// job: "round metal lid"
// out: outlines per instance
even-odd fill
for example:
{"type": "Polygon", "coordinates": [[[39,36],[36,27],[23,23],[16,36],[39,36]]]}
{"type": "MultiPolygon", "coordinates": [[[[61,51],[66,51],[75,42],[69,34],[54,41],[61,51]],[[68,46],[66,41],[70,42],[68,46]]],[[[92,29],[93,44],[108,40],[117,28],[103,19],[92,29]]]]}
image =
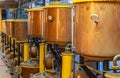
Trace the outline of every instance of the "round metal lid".
{"type": "Polygon", "coordinates": [[[110,1],[108,2],[112,1],[110,2],[115,1],[119,1],[120,3],[120,0],[73,0],[73,3],[84,2],[89,2],[102,1],[110,1]]]}
{"type": "Polygon", "coordinates": [[[68,52],[63,52],[62,55],[67,56],[73,56],[75,54],[68,52]]]}
{"type": "Polygon", "coordinates": [[[45,8],[72,8],[73,6],[71,4],[59,2],[57,0],[56,2],[52,2],[50,5],[46,6],[43,7],[45,8]]]}
{"type": "Polygon", "coordinates": [[[43,10],[43,7],[37,6],[30,9],[27,9],[27,11],[39,11],[43,10]]]}

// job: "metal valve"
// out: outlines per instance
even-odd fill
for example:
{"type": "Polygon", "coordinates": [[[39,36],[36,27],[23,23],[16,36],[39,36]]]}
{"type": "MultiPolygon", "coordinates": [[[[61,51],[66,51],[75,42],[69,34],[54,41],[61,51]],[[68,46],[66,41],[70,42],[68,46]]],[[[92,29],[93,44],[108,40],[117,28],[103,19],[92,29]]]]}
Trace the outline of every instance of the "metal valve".
{"type": "Polygon", "coordinates": [[[92,14],[91,16],[91,20],[95,22],[96,23],[100,22],[99,21],[99,16],[96,14],[92,14]]]}
{"type": "Polygon", "coordinates": [[[52,21],[53,20],[53,16],[49,15],[48,18],[49,21],[52,21]]]}

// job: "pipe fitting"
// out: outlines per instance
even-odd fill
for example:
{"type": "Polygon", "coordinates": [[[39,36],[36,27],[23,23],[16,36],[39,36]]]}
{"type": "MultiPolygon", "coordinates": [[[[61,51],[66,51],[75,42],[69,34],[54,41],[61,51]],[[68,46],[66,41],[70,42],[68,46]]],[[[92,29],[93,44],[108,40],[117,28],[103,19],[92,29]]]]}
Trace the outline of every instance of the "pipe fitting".
{"type": "Polygon", "coordinates": [[[92,14],[91,16],[91,20],[95,22],[96,23],[100,22],[99,21],[99,16],[96,14],[92,14]]]}
{"type": "Polygon", "coordinates": [[[53,16],[49,15],[48,18],[49,21],[52,21],[53,20],[53,16]]]}
{"type": "Polygon", "coordinates": [[[120,58],[120,54],[116,55],[113,59],[113,66],[119,66],[117,64],[117,60],[119,60],[120,58]]]}
{"type": "Polygon", "coordinates": [[[116,55],[113,59],[113,64],[112,68],[115,69],[119,69],[120,68],[117,63],[117,62],[120,58],[120,54],[116,55]]]}

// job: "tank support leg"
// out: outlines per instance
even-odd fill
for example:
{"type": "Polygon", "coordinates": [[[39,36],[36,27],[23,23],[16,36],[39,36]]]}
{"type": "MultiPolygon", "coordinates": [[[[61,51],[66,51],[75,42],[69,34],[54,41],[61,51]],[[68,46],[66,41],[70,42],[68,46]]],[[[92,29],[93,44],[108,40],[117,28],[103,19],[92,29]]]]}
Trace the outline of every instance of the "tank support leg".
{"type": "Polygon", "coordinates": [[[108,69],[109,71],[109,61],[105,60],[107,61],[103,61],[103,70],[107,71],[108,69]]]}
{"type": "Polygon", "coordinates": [[[84,64],[84,57],[80,56],[80,57],[79,61],[80,59],[79,63],[81,64],[84,64]]]}
{"type": "Polygon", "coordinates": [[[15,42],[16,42],[14,38],[13,40],[13,46],[14,56],[15,59],[16,55],[15,57],[15,52],[16,48],[15,50],[16,45],[15,47],[15,42]]]}

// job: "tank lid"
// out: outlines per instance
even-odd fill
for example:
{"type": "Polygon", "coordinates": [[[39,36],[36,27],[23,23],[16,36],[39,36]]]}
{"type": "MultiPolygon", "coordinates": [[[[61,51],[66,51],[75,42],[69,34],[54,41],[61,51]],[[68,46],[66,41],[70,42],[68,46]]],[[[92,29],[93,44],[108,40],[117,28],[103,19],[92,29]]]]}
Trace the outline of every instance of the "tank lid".
{"type": "Polygon", "coordinates": [[[6,21],[14,21],[14,19],[6,19],[6,21]]]}
{"type": "Polygon", "coordinates": [[[9,8],[9,10],[13,11],[17,9],[18,8],[9,8]]]}
{"type": "Polygon", "coordinates": [[[67,56],[73,56],[75,54],[73,53],[67,52],[63,52],[62,55],[67,56]]]}
{"type": "Polygon", "coordinates": [[[14,19],[14,22],[27,22],[29,20],[25,19],[14,19]]]}
{"type": "Polygon", "coordinates": [[[84,2],[89,2],[102,1],[120,1],[120,0],[73,0],[73,3],[84,2]]]}
{"type": "Polygon", "coordinates": [[[71,4],[59,2],[57,1],[53,2],[51,2],[50,5],[46,6],[43,7],[45,8],[72,8],[73,6],[71,4]]]}
{"type": "Polygon", "coordinates": [[[7,21],[5,20],[0,20],[3,21],[7,21]]]}
{"type": "Polygon", "coordinates": [[[30,9],[27,9],[27,11],[38,11],[43,10],[43,7],[37,6],[30,9]]]}

